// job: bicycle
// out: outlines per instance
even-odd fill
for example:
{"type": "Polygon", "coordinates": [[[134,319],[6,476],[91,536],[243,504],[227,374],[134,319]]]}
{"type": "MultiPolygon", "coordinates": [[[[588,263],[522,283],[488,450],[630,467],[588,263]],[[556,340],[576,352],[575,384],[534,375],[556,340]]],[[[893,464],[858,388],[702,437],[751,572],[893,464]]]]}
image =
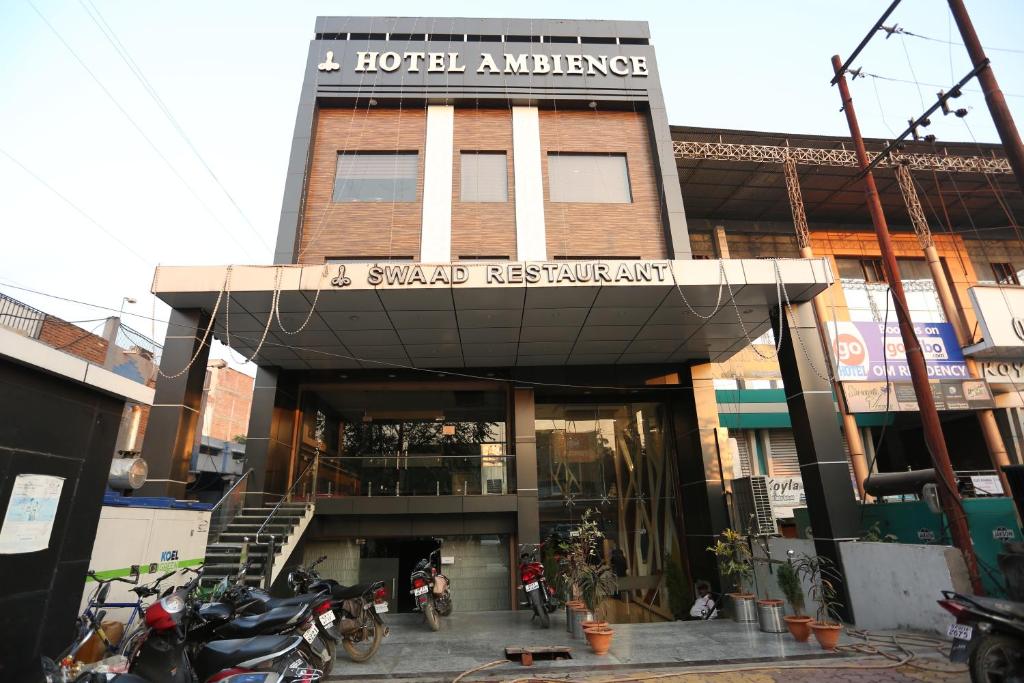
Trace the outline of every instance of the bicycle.
{"type": "Polygon", "coordinates": [[[132,634],[135,622],[145,611],[144,598],[160,595],[159,584],[175,574],[176,569],[166,573],[149,584],[138,586],[140,575],[136,566],[131,575],[134,580],[118,577],[107,579],[99,579],[93,569],[86,574],[99,584],[90,599],[81,616],[98,626],[103,621],[99,614],[106,615],[106,609],[98,613],[97,608],[132,609],[131,613],[125,622],[123,634],[118,644],[111,643],[101,628],[97,628],[96,632],[104,646],[104,651],[106,655],[125,654],[123,645],[127,644],[132,634]],[[136,602],[107,602],[107,596],[111,585],[116,582],[124,583],[134,586],[131,590],[137,597],[136,602]]]}

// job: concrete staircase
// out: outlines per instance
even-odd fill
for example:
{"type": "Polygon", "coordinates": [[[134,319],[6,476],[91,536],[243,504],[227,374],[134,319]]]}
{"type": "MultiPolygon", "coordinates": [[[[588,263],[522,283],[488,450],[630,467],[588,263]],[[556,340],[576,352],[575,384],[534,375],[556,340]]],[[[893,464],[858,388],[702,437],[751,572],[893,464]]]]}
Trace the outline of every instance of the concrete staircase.
{"type": "Polygon", "coordinates": [[[208,586],[215,584],[225,576],[234,576],[239,572],[242,549],[248,538],[248,556],[252,563],[245,579],[246,584],[256,586],[262,585],[266,563],[272,562],[272,575],[274,580],[287,561],[313,516],[314,505],[303,503],[284,503],[277,511],[271,523],[264,528],[260,543],[256,542],[257,533],[274,509],[274,505],[242,508],[217,539],[207,545],[202,584],[208,586]],[[275,536],[275,548],[274,557],[268,559],[267,535],[275,536]]]}

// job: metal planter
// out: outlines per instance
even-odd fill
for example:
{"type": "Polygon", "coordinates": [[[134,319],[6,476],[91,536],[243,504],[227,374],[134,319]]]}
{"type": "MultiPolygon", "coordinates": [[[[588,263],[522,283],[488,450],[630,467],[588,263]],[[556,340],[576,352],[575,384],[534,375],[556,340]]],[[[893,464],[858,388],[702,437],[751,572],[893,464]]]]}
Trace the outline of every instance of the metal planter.
{"type": "Polygon", "coordinates": [[[745,596],[741,597],[731,593],[729,596],[731,602],[734,621],[740,623],[756,623],[758,620],[755,600],[753,596],[747,597],[745,596]]]}
{"type": "Polygon", "coordinates": [[[765,600],[757,602],[757,615],[760,626],[760,631],[768,633],[783,633],[787,631],[787,627],[784,620],[784,602],[777,600],[765,600]]]}

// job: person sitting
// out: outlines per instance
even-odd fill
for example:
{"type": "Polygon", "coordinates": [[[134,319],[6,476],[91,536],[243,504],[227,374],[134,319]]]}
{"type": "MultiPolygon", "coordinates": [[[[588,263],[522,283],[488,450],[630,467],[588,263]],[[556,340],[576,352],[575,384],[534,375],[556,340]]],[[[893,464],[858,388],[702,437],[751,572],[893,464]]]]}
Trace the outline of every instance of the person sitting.
{"type": "Polygon", "coordinates": [[[691,619],[698,620],[706,620],[718,618],[718,611],[716,601],[716,597],[711,591],[711,587],[709,582],[705,580],[699,580],[696,584],[697,597],[692,606],[689,614],[691,619]]]}

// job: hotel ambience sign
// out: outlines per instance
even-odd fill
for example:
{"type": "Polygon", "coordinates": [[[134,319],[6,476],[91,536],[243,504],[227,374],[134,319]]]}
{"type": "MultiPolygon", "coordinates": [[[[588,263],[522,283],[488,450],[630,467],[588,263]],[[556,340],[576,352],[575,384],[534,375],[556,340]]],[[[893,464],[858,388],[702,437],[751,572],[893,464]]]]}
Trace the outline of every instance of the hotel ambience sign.
{"type": "MultiPolygon", "coordinates": [[[[552,285],[585,283],[598,284],[636,284],[649,283],[662,284],[672,282],[669,261],[625,261],[618,262],[515,262],[503,263],[434,265],[426,264],[373,264],[358,268],[358,272],[365,273],[365,284],[372,286],[399,286],[460,285],[469,282],[471,269],[483,269],[485,285],[521,284],[545,284],[552,285]]],[[[333,287],[346,287],[353,284],[352,275],[356,268],[347,269],[345,264],[338,264],[330,282],[333,287]]]]}
{"type": "MultiPolygon", "coordinates": [[[[646,56],[613,55],[508,53],[496,54],[482,51],[471,66],[477,75],[557,75],[622,76],[645,77],[649,75],[646,56]]],[[[457,74],[466,73],[468,65],[460,52],[380,51],[356,51],[352,65],[344,65],[335,60],[334,51],[327,51],[323,62],[318,64],[318,71],[329,72],[350,68],[355,73],[368,73],[385,72],[457,74]]]]}

